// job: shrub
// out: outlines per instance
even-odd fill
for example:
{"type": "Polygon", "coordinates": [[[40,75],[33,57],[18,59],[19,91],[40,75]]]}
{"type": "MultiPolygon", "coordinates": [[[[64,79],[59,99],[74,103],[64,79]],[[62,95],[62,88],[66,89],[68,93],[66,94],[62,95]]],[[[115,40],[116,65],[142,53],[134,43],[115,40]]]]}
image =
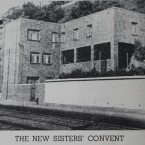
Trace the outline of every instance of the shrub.
{"type": "Polygon", "coordinates": [[[64,72],[60,74],[58,78],[60,79],[73,78],[84,78],[99,77],[105,77],[120,76],[132,76],[141,75],[145,75],[145,69],[144,69],[140,67],[136,68],[133,68],[129,70],[124,69],[116,70],[118,69],[104,72],[98,72],[95,67],[89,71],[83,71],[82,69],[78,69],[74,70],[70,73],[64,73],[64,72]]]}

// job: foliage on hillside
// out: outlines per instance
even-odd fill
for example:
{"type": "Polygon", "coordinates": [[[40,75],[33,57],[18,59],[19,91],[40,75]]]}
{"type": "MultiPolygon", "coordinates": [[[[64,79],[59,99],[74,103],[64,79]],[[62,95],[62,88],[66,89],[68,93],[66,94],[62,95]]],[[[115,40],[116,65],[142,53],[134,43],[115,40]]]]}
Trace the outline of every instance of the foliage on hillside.
{"type": "Polygon", "coordinates": [[[42,7],[34,5],[32,2],[28,2],[27,4],[23,4],[22,8],[17,9],[13,9],[11,13],[6,16],[6,18],[11,19],[17,19],[21,16],[26,16],[26,17],[31,19],[42,20],[52,22],[56,22],[63,18],[64,17],[63,13],[64,15],[63,9],[61,7],[62,3],[63,4],[67,2],[59,1],[54,1],[47,5],[45,5],[42,7]]]}
{"type": "Polygon", "coordinates": [[[37,6],[30,2],[26,3],[28,4],[23,4],[22,8],[17,9],[13,8],[12,13],[8,14],[6,17],[10,19],[16,19],[23,15],[29,17],[27,18],[41,20],[52,22],[64,22],[81,17],[96,12],[100,11],[113,6],[124,8],[130,10],[136,11],[138,12],[145,13],[145,1],[143,0],[117,0],[115,1],[101,1],[103,2],[97,1],[81,1],[77,2],[71,6],[62,8],[61,5],[62,5],[68,2],[66,1],[54,1],[48,4],[41,7],[42,6],[37,6]]]}

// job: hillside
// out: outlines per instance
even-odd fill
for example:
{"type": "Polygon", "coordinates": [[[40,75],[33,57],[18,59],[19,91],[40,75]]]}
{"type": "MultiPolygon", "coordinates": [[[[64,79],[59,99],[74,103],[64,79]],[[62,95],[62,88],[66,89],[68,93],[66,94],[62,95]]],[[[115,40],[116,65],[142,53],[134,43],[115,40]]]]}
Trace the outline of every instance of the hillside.
{"type": "Polygon", "coordinates": [[[47,5],[43,6],[44,7],[34,5],[34,4],[29,2],[26,4],[25,4],[20,8],[12,8],[8,11],[6,16],[4,17],[11,19],[17,19],[22,16],[24,16],[31,19],[44,20],[44,21],[61,23],[64,22],[81,17],[93,13],[109,8],[114,6],[122,8],[129,10],[131,10],[145,14],[145,0],[124,0],[108,1],[104,1],[102,0],[102,2],[98,1],[82,1],[71,4],[67,6],[65,6],[68,1],[56,1],[52,2],[47,5]]]}

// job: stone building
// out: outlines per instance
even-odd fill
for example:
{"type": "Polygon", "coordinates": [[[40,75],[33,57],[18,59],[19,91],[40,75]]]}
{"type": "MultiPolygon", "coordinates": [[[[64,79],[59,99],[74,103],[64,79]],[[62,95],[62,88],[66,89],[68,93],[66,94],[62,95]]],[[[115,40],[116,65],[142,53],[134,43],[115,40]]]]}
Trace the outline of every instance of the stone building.
{"type": "Polygon", "coordinates": [[[42,21],[32,20],[24,18],[20,18],[20,19],[12,21],[5,25],[5,43],[4,56],[3,77],[3,85],[12,84],[23,84],[37,82],[42,82],[46,79],[56,76],[59,74],[59,60],[60,54],[58,37],[60,30],[60,25],[53,23],[46,22],[42,21]]]}
{"type": "Polygon", "coordinates": [[[5,43],[4,56],[3,79],[3,84],[5,85],[9,83],[12,84],[21,84],[37,82],[43,82],[44,80],[58,75],[62,72],[70,72],[77,68],[81,68],[86,71],[91,69],[94,67],[99,71],[107,71],[117,69],[127,68],[130,62],[131,57],[133,52],[133,45],[135,40],[138,39],[142,42],[145,42],[145,15],[135,12],[126,10],[119,8],[114,7],[92,14],[88,15],[84,17],[60,24],[53,23],[36,20],[32,20],[24,18],[19,19],[11,22],[5,25],[5,43]]]}
{"type": "Polygon", "coordinates": [[[94,67],[99,71],[107,71],[117,69],[122,69],[127,68],[130,62],[131,57],[133,53],[133,45],[135,40],[139,40],[144,43],[145,41],[145,15],[135,12],[119,8],[114,7],[90,15],[61,24],[61,34],[62,38],[61,49],[61,59],[60,72],[69,72],[77,68],[81,68],[86,71],[91,69],[94,67]]]}

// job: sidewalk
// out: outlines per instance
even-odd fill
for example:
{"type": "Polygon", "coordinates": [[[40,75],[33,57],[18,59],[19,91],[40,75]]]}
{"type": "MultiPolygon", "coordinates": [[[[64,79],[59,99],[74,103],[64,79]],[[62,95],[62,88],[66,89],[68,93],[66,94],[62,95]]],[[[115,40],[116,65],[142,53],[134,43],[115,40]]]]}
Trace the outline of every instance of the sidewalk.
{"type": "Polygon", "coordinates": [[[58,114],[71,117],[75,117],[81,119],[85,119],[98,121],[110,123],[112,122],[116,124],[120,123],[124,125],[127,123],[133,127],[143,127],[145,130],[145,111],[143,110],[124,109],[120,108],[106,107],[95,107],[68,105],[57,104],[41,103],[38,105],[37,106],[35,102],[24,102],[9,100],[0,100],[0,105],[17,107],[22,108],[30,108],[36,111],[41,111],[46,113],[50,113],[55,115],[55,112],[58,116],[58,114]],[[137,126],[134,126],[135,125],[137,126]]]}

